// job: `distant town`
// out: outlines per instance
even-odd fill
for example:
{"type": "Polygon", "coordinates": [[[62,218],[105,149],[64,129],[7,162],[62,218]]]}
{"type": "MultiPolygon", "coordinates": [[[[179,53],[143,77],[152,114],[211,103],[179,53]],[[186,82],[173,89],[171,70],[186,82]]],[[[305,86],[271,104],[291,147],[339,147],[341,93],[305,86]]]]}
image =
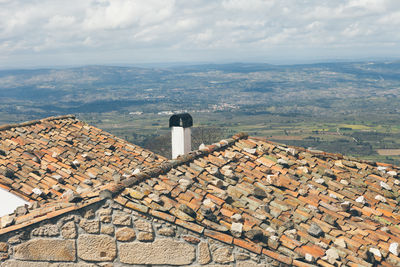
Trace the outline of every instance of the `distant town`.
{"type": "Polygon", "coordinates": [[[152,150],[162,153],[162,144],[169,141],[168,117],[173,114],[187,112],[193,114],[195,127],[202,133],[213,131],[213,139],[224,138],[237,132],[243,131],[256,136],[263,136],[277,142],[386,162],[400,164],[400,62],[393,61],[369,62],[326,63],[302,65],[236,64],[179,66],[160,68],[93,66],[60,69],[20,70],[0,71],[0,123],[18,122],[63,114],[75,114],[81,119],[136,144],[150,146],[152,150]]]}

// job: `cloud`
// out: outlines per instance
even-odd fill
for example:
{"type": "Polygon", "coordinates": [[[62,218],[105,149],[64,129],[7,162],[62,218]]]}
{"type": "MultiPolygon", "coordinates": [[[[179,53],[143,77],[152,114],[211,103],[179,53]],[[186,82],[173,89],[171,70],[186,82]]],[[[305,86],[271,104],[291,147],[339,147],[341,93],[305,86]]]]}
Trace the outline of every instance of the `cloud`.
{"type": "Polygon", "coordinates": [[[245,1],[241,0],[225,0],[223,1],[222,2],[222,7],[226,10],[230,10],[250,12],[259,12],[264,10],[269,9],[274,5],[274,1],[272,0],[249,0],[245,1]]]}
{"type": "Polygon", "coordinates": [[[305,59],[315,52],[315,56],[342,58],[354,54],[354,56],[381,56],[385,53],[389,56],[399,56],[400,26],[400,2],[396,0],[311,0],[307,1],[285,0],[222,0],[208,1],[194,0],[190,1],[180,0],[71,0],[67,2],[59,0],[0,0],[0,43],[1,67],[5,67],[14,62],[21,64],[30,64],[40,58],[44,64],[51,65],[55,60],[62,63],[63,59],[70,62],[71,57],[77,59],[76,64],[102,63],[102,59],[116,62],[137,62],[173,60],[201,60],[216,61],[221,60],[244,61],[263,58],[280,58],[280,56],[303,53],[305,59]]]}
{"type": "Polygon", "coordinates": [[[50,17],[46,25],[44,25],[45,28],[52,29],[67,29],[75,24],[76,20],[76,18],[72,16],[56,15],[51,17],[50,17]]]}
{"type": "Polygon", "coordinates": [[[93,1],[87,10],[85,19],[83,23],[84,27],[88,30],[110,30],[119,28],[140,27],[144,27],[150,25],[159,23],[169,18],[172,12],[174,1],[170,0],[157,1],[157,0],[138,1],[116,0],[110,1],[93,1]]]}

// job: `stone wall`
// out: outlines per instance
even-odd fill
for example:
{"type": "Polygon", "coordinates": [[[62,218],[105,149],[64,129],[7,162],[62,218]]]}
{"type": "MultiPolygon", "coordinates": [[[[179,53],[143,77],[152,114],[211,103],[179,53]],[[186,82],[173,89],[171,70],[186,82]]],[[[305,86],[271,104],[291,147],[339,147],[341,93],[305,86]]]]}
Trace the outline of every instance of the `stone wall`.
{"type": "Polygon", "coordinates": [[[263,255],[257,255],[247,251],[200,235],[164,221],[152,218],[123,207],[109,200],[88,207],[77,212],[73,212],[11,233],[0,236],[0,266],[59,267],[80,266],[84,267],[99,266],[150,266],[154,265],[165,266],[233,266],[243,267],[264,266],[279,266],[277,262],[263,255]]]}

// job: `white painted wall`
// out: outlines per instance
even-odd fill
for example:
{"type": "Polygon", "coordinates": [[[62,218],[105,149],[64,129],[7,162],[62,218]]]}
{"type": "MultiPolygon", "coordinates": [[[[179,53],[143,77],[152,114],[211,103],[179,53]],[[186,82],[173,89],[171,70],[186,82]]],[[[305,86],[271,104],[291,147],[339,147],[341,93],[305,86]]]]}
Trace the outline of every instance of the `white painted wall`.
{"type": "Polygon", "coordinates": [[[26,201],[7,191],[1,188],[0,189],[0,217],[6,215],[11,214],[17,207],[22,206],[30,203],[26,201]]]}
{"type": "Polygon", "coordinates": [[[188,154],[191,150],[191,128],[176,127],[172,127],[172,131],[171,135],[172,141],[172,159],[176,159],[179,155],[188,154]]]}

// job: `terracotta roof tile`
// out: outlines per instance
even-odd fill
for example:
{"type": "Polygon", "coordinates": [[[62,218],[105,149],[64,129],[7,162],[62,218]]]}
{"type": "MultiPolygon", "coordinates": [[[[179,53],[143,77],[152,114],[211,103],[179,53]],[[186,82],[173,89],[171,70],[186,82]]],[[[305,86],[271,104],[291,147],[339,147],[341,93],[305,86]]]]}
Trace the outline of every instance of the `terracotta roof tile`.
{"type": "MultiPolygon", "coordinates": [[[[194,159],[196,163],[191,171],[190,163],[175,170],[198,175],[199,182],[189,184],[184,190],[180,189],[176,199],[186,203],[198,199],[196,206],[191,206],[196,213],[201,213],[204,206],[203,198],[210,200],[213,207],[209,212],[212,219],[205,219],[204,214],[193,219],[190,223],[206,226],[205,234],[213,238],[245,247],[248,242],[267,248],[266,253],[282,262],[292,264],[293,252],[301,258],[307,253],[319,259],[316,264],[330,266],[329,262],[322,259],[325,255],[327,248],[321,247],[320,241],[332,246],[334,239],[342,236],[349,249],[340,249],[342,254],[349,255],[349,259],[357,263],[356,257],[363,257],[358,251],[362,246],[371,245],[385,247],[390,237],[388,233],[378,230],[384,226],[398,223],[399,213],[396,200],[387,193],[390,205],[375,200],[376,194],[385,192],[377,181],[383,181],[380,176],[367,177],[377,171],[376,166],[364,162],[346,159],[342,171],[336,164],[337,159],[343,159],[342,155],[316,154],[297,148],[302,154],[301,158],[290,153],[289,148],[280,146],[258,139],[238,140],[221,150],[216,149],[210,154],[194,159]],[[234,213],[240,213],[244,231],[243,236],[254,228],[264,225],[275,229],[279,242],[272,252],[270,245],[256,238],[252,241],[227,238],[234,213]],[[311,223],[317,223],[324,234],[319,237],[312,236],[308,233],[311,223]],[[211,168],[219,170],[218,178],[198,173],[197,167],[205,169],[211,168]],[[304,166],[303,158],[307,159],[307,164],[314,169],[310,174],[296,172],[297,167],[304,166]],[[349,201],[349,210],[343,210],[341,203],[349,201]],[[280,173],[277,180],[269,180],[268,176],[280,173]],[[348,187],[339,180],[344,179],[355,186],[348,187]],[[295,236],[289,237],[285,231],[295,230],[295,236]],[[358,196],[363,196],[366,203],[356,202],[358,196]],[[366,179],[376,179],[371,188],[366,179]],[[227,155],[235,155],[233,161],[227,159],[227,155]],[[291,162],[287,165],[284,161],[276,162],[280,158],[291,162]],[[267,146],[274,154],[264,152],[267,146]],[[285,258],[284,253],[289,253],[285,258]],[[256,148],[255,152],[250,150],[256,148]]],[[[387,177],[384,181],[394,189],[399,190],[394,177],[387,177]]],[[[170,208],[177,207],[170,199],[170,208]]],[[[297,261],[297,266],[304,262],[297,261]]],[[[395,166],[390,167],[398,170],[395,166]]]]}
{"type": "MultiPolygon", "coordinates": [[[[17,128],[25,134],[17,137],[15,127],[4,128],[0,148],[6,150],[9,156],[0,159],[0,168],[3,172],[10,168],[8,174],[0,177],[2,187],[25,196],[42,201],[47,197],[60,198],[51,187],[56,184],[65,189],[87,188],[85,181],[90,180],[98,190],[92,195],[85,196],[83,203],[95,198],[100,190],[108,190],[118,203],[134,210],[171,222],[208,237],[258,253],[262,253],[288,265],[309,266],[305,259],[311,255],[314,259],[314,264],[333,267],[332,260],[327,257],[328,250],[336,250],[340,257],[337,261],[347,265],[370,265],[365,260],[365,251],[372,247],[388,252],[389,242],[399,242],[400,206],[400,183],[397,176],[386,174],[392,170],[399,174],[400,169],[396,166],[359,160],[336,154],[312,152],[302,148],[280,145],[258,138],[249,137],[241,134],[176,159],[168,161],[152,153],[113,137],[96,128],[87,125],[73,118],[60,118],[17,128]],[[243,233],[233,236],[230,230],[234,222],[242,224],[243,233]],[[31,192],[34,187],[39,187],[48,195],[35,197],[31,192]],[[47,173],[57,174],[65,180],[64,185],[47,173]],[[30,179],[25,181],[18,177],[20,172],[28,174],[30,179]],[[12,160],[17,156],[23,163],[22,169],[12,160]],[[141,173],[130,176],[136,167],[141,168],[141,173]],[[33,142],[39,136],[40,142],[33,142]]],[[[384,253],[385,257],[375,259],[383,265],[398,263],[398,258],[390,253],[384,253]]]]}
{"type": "Polygon", "coordinates": [[[89,179],[96,187],[111,180],[114,175],[131,175],[135,167],[141,167],[145,164],[153,165],[165,161],[166,159],[151,152],[143,149],[78,120],[73,116],[54,117],[15,125],[2,126],[0,132],[0,146],[6,156],[1,156],[0,167],[0,185],[11,192],[30,200],[42,201],[46,199],[55,200],[59,199],[62,194],[60,192],[70,189],[75,191],[80,187],[93,189],[93,186],[87,187],[84,182],[89,179]],[[45,193],[39,196],[31,191],[36,187],[45,193]],[[56,185],[60,188],[57,191],[51,188],[56,185]],[[54,178],[61,175],[62,181],[54,178]],[[124,157],[124,164],[119,160],[124,157]]]}

